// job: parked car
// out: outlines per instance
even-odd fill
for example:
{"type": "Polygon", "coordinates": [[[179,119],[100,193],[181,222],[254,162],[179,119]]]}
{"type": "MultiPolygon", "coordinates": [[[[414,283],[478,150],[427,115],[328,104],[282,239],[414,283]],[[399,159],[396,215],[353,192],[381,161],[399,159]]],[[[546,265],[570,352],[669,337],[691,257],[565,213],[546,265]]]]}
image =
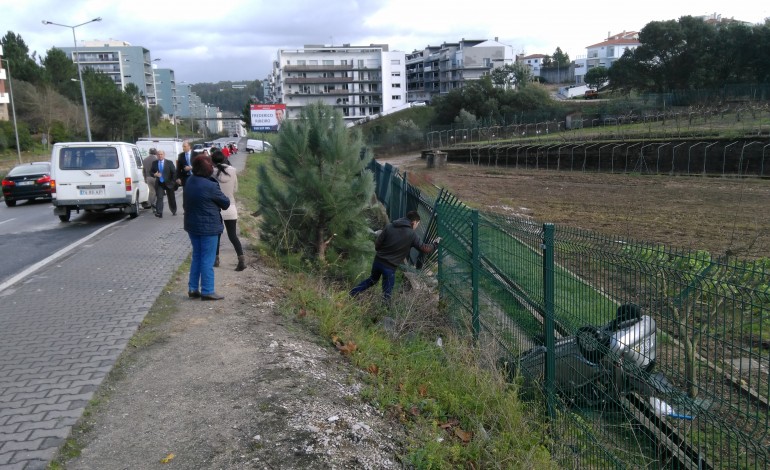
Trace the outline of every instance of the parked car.
{"type": "Polygon", "coordinates": [[[598,91],[594,90],[586,90],[584,94],[584,99],[588,100],[591,99],[596,99],[600,96],[599,95],[598,91]]]}
{"type": "Polygon", "coordinates": [[[51,157],[52,199],[55,213],[63,223],[70,220],[71,212],[83,210],[91,212],[116,208],[134,218],[139,215],[140,206],[148,202],[149,188],[142,175],[143,161],[139,148],[135,145],[122,142],[66,142],[53,145],[51,157]]]}
{"type": "Polygon", "coordinates": [[[17,201],[22,200],[45,199],[51,200],[51,166],[49,162],[33,162],[16,166],[11,170],[8,173],[2,181],[2,191],[6,206],[11,207],[15,206],[17,201]]]}
{"type": "Polygon", "coordinates": [[[273,149],[272,145],[268,142],[260,140],[254,139],[248,139],[246,145],[246,150],[248,153],[268,151],[273,149]]]}

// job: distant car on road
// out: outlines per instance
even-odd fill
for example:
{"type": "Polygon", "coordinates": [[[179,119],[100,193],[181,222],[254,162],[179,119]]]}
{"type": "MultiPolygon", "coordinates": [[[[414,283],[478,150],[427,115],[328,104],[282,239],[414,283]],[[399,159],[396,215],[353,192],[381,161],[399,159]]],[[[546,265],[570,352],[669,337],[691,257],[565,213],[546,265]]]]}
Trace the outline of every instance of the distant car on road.
{"type": "Polygon", "coordinates": [[[22,200],[45,199],[51,200],[51,164],[48,162],[33,162],[16,166],[10,171],[2,181],[2,191],[6,206],[11,207],[15,206],[17,201],[22,200]]]}
{"type": "Polygon", "coordinates": [[[268,151],[273,149],[272,145],[268,142],[260,140],[254,139],[248,139],[246,145],[246,150],[248,153],[268,151]]]}
{"type": "Polygon", "coordinates": [[[598,91],[594,90],[587,90],[584,94],[584,99],[588,100],[591,99],[596,99],[600,96],[599,95],[598,91]]]}

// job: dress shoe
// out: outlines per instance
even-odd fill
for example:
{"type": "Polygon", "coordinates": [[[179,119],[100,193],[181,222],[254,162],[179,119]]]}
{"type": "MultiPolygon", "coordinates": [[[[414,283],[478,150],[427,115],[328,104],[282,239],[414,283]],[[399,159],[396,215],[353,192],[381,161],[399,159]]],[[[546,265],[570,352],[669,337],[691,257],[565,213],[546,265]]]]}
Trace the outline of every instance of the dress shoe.
{"type": "Polygon", "coordinates": [[[200,292],[198,291],[188,291],[188,297],[193,298],[200,298],[201,296],[200,292]]]}
{"type": "Polygon", "coordinates": [[[200,297],[202,301],[211,301],[220,300],[224,299],[224,296],[218,295],[215,293],[207,295],[201,295],[201,297],[200,297]]]}
{"type": "Polygon", "coordinates": [[[161,218],[163,217],[162,214],[156,212],[155,215],[156,217],[161,218]]]}

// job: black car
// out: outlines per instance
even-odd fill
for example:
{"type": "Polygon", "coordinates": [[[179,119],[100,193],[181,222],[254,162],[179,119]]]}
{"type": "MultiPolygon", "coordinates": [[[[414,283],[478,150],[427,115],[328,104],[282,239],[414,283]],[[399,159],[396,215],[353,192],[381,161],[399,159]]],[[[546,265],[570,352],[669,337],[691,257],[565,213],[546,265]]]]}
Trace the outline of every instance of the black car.
{"type": "Polygon", "coordinates": [[[9,208],[15,206],[17,201],[22,200],[29,200],[41,198],[51,200],[51,164],[48,162],[33,162],[15,166],[2,180],[2,190],[5,203],[9,208]]]}

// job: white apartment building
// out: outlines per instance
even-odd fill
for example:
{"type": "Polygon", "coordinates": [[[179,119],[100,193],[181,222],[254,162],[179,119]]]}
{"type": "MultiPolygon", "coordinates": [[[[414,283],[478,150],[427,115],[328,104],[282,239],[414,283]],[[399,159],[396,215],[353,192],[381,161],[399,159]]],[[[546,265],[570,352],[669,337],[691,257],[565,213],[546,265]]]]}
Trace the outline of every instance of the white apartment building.
{"type": "Polygon", "coordinates": [[[388,51],[388,45],[374,44],[367,46],[352,46],[346,44],[341,46],[307,45],[300,49],[283,49],[278,51],[270,80],[271,90],[266,89],[266,101],[286,104],[286,118],[296,118],[303,106],[320,101],[341,111],[346,121],[353,121],[382,113],[386,114],[394,109],[403,107],[406,103],[405,52],[388,51]]]}
{"type": "MultiPolygon", "coordinates": [[[[8,77],[2,61],[0,61],[0,120],[9,120],[9,112],[10,94],[7,90],[11,87],[6,87],[6,82],[8,79],[8,77]]],[[[3,49],[1,44],[0,46],[0,59],[2,59],[3,53],[3,49]]]]}

